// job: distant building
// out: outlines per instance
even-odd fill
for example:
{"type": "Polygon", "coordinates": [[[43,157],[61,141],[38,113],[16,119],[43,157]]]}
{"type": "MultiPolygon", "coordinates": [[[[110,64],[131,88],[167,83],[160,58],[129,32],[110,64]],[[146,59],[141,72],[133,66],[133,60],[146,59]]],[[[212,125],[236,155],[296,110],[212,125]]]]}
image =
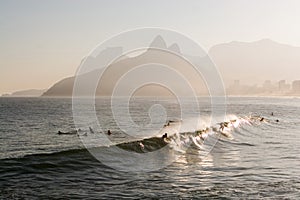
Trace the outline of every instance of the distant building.
{"type": "Polygon", "coordinates": [[[292,89],[293,93],[300,94],[300,80],[296,80],[294,81],[293,81],[292,85],[292,89]]]}
{"type": "Polygon", "coordinates": [[[234,80],[233,88],[239,90],[240,88],[240,80],[234,80]]]}
{"type": "Polygon", "coordinates": [[[271,80],[266,80],[263,84],[262,89],[263,93],[268,94],[273,94],[277,92],[278,92],[278,90],[277,86],[272,84],[271,80]]]}
{"type": "Polygon", "coordinates": [[[231,94],[235,94],[233,95],[240,94],[241,90],[240,92],[241,89],[240,82],[239,80],[234,80],[234,83],[229,87],[229,91],[227,91],[231,94]]]}
{"type": "Polygon", "coordinates": [[[270,90],[272,88],[272,84],[270,80],[266,80],[263,85],[263,88],[266,90],[270,90]]]}
{"type": "Polygon", "coordinates": [[[287,85],[286,80],[281,80],[278,82],[278,86],[279,92],[288,92],[290,89],[290,84],[288,84],[287,85]]]}

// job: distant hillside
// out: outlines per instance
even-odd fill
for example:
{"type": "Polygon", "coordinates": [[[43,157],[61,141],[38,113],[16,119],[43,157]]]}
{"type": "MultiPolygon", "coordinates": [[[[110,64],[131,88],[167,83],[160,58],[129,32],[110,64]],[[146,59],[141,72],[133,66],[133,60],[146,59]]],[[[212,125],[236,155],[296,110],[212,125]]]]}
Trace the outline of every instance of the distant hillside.
{"type": "MultiPolygon", "coordinates": [[[[115,87],[120,79],[124,74],[128,77],[133,76],[125,84],[121,84],[125,92],[126,88],[134,87],[139,85],[134,83],[132,80],[142,81],[146,78],[151,77],[155,78],[159,82],[166,82],[170,84],[172,88],[176,88],[177,92],[183,95],[189,95],[183,84],[181,84],[179,80],[182,74],[190,84],[193,85],[197,94],[207,94],[207,90],[203,81],[201,81],[201,77],[189,63],[175,55],[164,51],[157,50],[157,48],[163,49],[167,49],[169,48],[178,53],[180,53],[180,47],[176,44],[172,44],[168,47],[166,43],[161,36],[157,36],[152,42],[148,50],[134,57],[128,57],[124,56],[117,60],[108,67],[103,74],[102,78],[99,83],[96,93],[97,96],[107,96],[111,95],[115,87]],[[150,63],[160,63],[166,66],[170,66],[177,71],[172,73],[161,67],[157,67],[157,71],[154,70],[142,76],[143,72],[138,72],[134,75],[126,74],[129,71],[138,66],[150,63]]],[[[43,96],[71,96],[72,94],[75,77],[69,77],[58,82],[43,94],[43,96]]],[[[167,96],[171,95],[171,91],[169,91],[164,87],[152,84],[154,85],[148,85],[136,91],[136,95],[145,96],[167,96]]],[[[89,68],[93,70],[77,77],[83,82],[82,88],[89,88],[89,84],[93,81],[90,80],[97,80],[99,72],[104,68],[95,70],[95,66],[99,63],[89,63],[89,68]]],[[[79,94],[83,96],[88,95],[84,89],[79,94]]],[[[95,59],[86,58],[92,60],[101,60],[98,58],[93,58],[95,59]]],[[[149,67],[155,67],[155,64],[150,64],[149,67]]],[[[122,92],[118,95],[128,95],[122,92]]],[[[202,62],[200,57],[198,62],[202,62]]]]}
{"type": "Polygon", "coordinates": [[[43,93],[40,95],[45,96],[72,96],[72,93],[74,81],[75,77],[69,77],[64,79],[63,79],[60,81],[59,81],[56,83],[51,87],[43,93]]]}
{"type": "Polygon", "coordinates": [[[7,94],[1,96],[10,97],[37,97],[42,95],[46,90],[47,89],[38,90],[40,89],[28,89],[30,90],[25,90],[13,92],[12,94],[7,94]]]}
{"type": "Polygon", "coordinates": [[[212,59],[219,68],[224,80],[227,85],[232,84],[234,80],[241,80],[242,83],[249,84],[261,83],[265,80],[292,80],[299,79],[300,55],[300,47],[296,47],[278,43],[268,39],[264,39],[253,42],[233,42],[216,45],[210,49],[209,54],[212,59]]]}
{"type": "MultiPolygon", "coordinates": [[[[251,42],[232,42],[213,46],[209,51],[209,55],[220,71],[226,88],[233,83],[234,80],[240,80],[242,84],[251,84],[262,83],[266,80],[294,80],[299,79],[300,55],[300,48],[278,43],[267,39],[251,42]]],[[[128,57],[124,56],[115,62],[105,71],[97,89],[96,95],[111,95],[115,86],[122,75],[135,67],[143,64],[155,61],[172,67],[189,80],[198,95],[207,94],[207,90],[203,81],[199,81],[201,78],[197,72],[192,70],[189,64],[175,57],[164,52],[154,51],[150,47],[147,51],[135,57],[128,57]]],[[[111,58],[122,51],[122,47],[112,47],[101,52],[98,57],[94,58],[87,57],[86,60],[90,70],[79,77],[86,83],[83,87],[87,88],[90,81],[98,78],[99,70],[95,71],[101,60],[111,58]]],[[[42,96],[71,96],[72,94],[75,77],[70,77],[57,82],[48,90],[42,96]]],[[[179,84],[176,76],[172,76],[164,71],[159,72],[142,76],[137,75],[131,80],[142,79],[152,77],[170,82],[184,94],[184,88],[179,84]]],[[[157,86],[148,86],[135,93],[142,96],[170,95],[170,91],[157,86]]],[[[154,48],[169,49],[181,54],[180,48],[176,43],[167,45],[162,36],[157,36],[152,42],[150,46],[154,48]]],[[[196,55],[190,56],[184,55],[189,58],[204,66],[210,66],[208,57],[201,57],[196,55]]],[[[128,83],[123,85],[124,89],[133,86],[128,83]]],[[[215,77],[205,77],[213,82],[215,77]]],[[[81,95],[86,95],[84,90],[81,95]]],[[[203,70],[209,70],[207,67],[203,70]]]]}

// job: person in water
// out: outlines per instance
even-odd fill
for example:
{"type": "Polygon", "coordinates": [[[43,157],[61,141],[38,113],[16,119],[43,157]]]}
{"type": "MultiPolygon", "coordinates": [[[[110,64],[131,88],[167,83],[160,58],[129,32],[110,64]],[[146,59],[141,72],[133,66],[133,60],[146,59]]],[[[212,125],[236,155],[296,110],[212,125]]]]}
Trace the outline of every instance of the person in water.
{"type": "Polygon", "coordinates": [[[167,138],[167,133],[166,133],[162,136],[162,140],[163,139],[167,138]]]}
{"type": "Polygon", "coordinates": [[[107,133],[107,135],[111,135],[112,134],[110,130],[108,130],[107,133]]]}
{"type": "Polygon", "coordinates": [[[225,124],[224,123],[220,123],[220,126],[219,131],[223,131],[225,127],[225,124]]]}
{"type": "Polygon", "coordinates": [[[170,123],[168,121],[167,124],[164,125],[164,127],[170,126],[170,123]]]}
{"type": "Polygon", "coordinates": [[[139,146],[142,148],[140,149],[144,149],[144,145],[141,141],[139,144],[139,146]]]}

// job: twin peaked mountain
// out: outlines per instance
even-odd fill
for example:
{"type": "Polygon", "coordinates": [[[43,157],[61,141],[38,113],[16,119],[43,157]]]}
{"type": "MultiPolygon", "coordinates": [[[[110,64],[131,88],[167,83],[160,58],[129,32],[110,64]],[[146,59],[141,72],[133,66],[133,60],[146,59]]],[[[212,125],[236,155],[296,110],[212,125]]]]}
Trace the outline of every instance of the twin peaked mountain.
{"type": "Polygon", "coordinates": [[[161,37],[163,36],[158,35],[153,41],[150,45],[150,47],[154,48],[167,49],[168,49],[179,54],[181,54],[180,48],[177,43],[173,43],[171,46],[167,47],[167,45],[163,38],[161,37]]]}
{"type": "MultiPolygon", "coordinates": [[[[82,84],[81,88],[90,88],[90,80],[96,80],[99,75],[103,72],[103,73],[97,87],[96,92],[96,96],[108,96],[112,95],[114,88],[118,85],[118,81],[126,74],[128,81],[119,85],[124,88],[119,95],[124,96],[130,95],[127,90],[127,88],[136,87],[135,94],[139,96],[168,96],[177,91],[181,95],[189,96],[186,82],[195,86],[194,88],[197,94],[206,94],[207,92],[204,82],[197,71],[185,60],[175,54],[182,55],[179,45],[175,43],[168,46],[161,36],[157,36],[150,44],[148,49],[144,50],[135,56],[124,55],[116,60],[105,69],[98,66],[102,66],[122,53],[122,47],[110,47],[99,53],[98,57],[85,57],[84,64],[89,70],[79,76],[82,84]],[[152,77],[156,80],[152,81],[159,84],[139,84],[147,79],[152,77]],[[149,65],[146,70],[142,71],[137,70],[133,72],[131,70],[147,64],[149,65]],[[170,72],[167,68],[158,66],[152,63],[156,63],[173,68],[176,72],[170,72]],[[169,51],[162,51],[158,49],[163,49],[170,50],[176,54],[170,53],[169,51]],[[183,75],[187,80],[181,80],[183,75]],[[146,71],[151,68],[152,64],[152,70],[146,71]],[[160,85],[161,82],[165,83],[160,85]]],[[[73,76],[62,80],[55,84],[42,95],[44,96],[72,96],[74,82],[76,77],[73,76]]],[[[90,96],[85,89],[82,89],[79,94],[81,96],[90,96]]]]}
{"type": "MultiPolygon", "coordinates": [[[[295,80],[300,78],[298,73],[300,65],[300,48],[284,44],[278,43],[268,39],[264,39],[253,42],[233,42],[216,45],[209,50],[209,56],[218,68],[224,81],[225,86],[229,86],[234,80],[239,80],[243,83],[248,84],[262,83],[265,80],[295,80]]],[[[129,57],[125,56],[115,62],[105,71],[96,91],[96,95],[110,96],[120,77],[124,74],[140,64],[144,64],[148,62],[156,61],[159,63],[164,63],[178,71],[195,87],[197,94],[207,94],[207,90],[203,81],[199,81],[200,77],[191,68],[188,64],[181,61],[176,58],[169,55],[158,55],[162,52],[152,51],[150,49],[134,57],[129,57]]],[[[42,96],[71,96],[75,77],[69,77],[58,82],[45,92],[42,96]]],[[[100,53],[99,59],[90,57],[86,58],[85,62],[92,67],[95,63],[99,66],[103,59],[111,59],[122,52],[122,47],[111,47],[100,53]]],[[[171,92],[165,88],[157,86],[146,86],[138,90],[135,94],[144,96],[169,95],[171,92]]],[[[169,49],[182,55],[180,47],[176,44],[171,44],[169,47],[161,36],[158,36],[151,42],[150,47],[164,49],[169,49]]],[[[158,79],[165,80],[168,82],[174,82],[173,86],[181,90],[185,89],[180,83],[174,84],[180,81],[163,70],[159,73],[148,74],[148,76],[154,76],[158,79]]],[[[197,56],[193,55],[188,58],[195,59],[199,62],[205,63],[206,57],[197,56]]],[[[90,76],[95,76],[96,72],[92,70],[83,75],[88,81],[90,76]]],[[[146,77],[142,75],[139,77],[131,77],[133,78],[142,79],[146,77]]],[[[130,83],[126,83],[124,87],[131,87],[130,83]]]]}

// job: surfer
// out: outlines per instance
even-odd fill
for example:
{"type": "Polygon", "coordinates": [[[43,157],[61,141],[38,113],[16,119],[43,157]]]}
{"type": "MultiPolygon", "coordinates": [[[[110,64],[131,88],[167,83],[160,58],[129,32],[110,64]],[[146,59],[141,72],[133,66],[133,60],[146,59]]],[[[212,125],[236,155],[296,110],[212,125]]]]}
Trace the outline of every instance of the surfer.
{"type": "Polygon", "coordinates": [[[223,131],[226,125],[224,123],[220,123],[220,125],[219,132],[220,130],[223,131]]]}
{"type": "Polygon", "coordinates": [[[58,131],[58,133],[56,134],[63,135],[73,135],[78,133],[75,129],[74,131],[64,132],[58,131]]]}
{"type": "Polygon", "coordinates": [[[110,130],[108,130],[107,133],[107,135],[111,135],[112,134],[110,130]]]}
{"type": "Polygon", "coordinates": [[[274,113],[272,111],[271,116],[274,116],[274,113]]]}
{"type": "Polygon", "coordinates": [[[196,134],[200,136],[202,133],[203,135],[204,130],[198,130],[197,129],[196,134]]]}
{"type": "Polygon", "coordinates": [[[279,120],[277,119],[274,121],[279,122],[279,120]]]}
{"type": "Polygon", "coordinates": [[[162,140],[163,139],[167,138],[167,133],[166,133],[162,136],[162,140]]]}
{"type": "Polygon", "coordinates": [[[140,142],[139,145],[143,150],[144,148],[144,146],[142,142],[140,142]]]}
{"type": "Polygon", "coordinates": [[[262,123],[264,121],[264,117],[263,116],[260,120],[262,123]]]}

